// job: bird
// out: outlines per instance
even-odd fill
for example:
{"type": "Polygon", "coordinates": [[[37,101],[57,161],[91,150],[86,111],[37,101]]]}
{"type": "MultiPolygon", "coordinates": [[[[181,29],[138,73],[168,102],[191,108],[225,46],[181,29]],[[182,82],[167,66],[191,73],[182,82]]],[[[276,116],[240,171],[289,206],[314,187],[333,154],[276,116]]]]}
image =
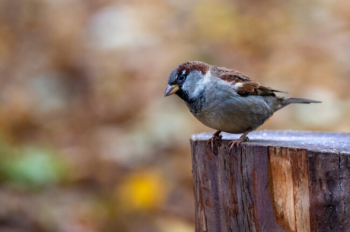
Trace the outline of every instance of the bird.
{"type": "Polygon", "coordinates": [[[247,133],[255,130],[260,126],[277,111],[290,104],[297,103],[309,104],[312,103],[322,103],[319,101],[300,98],[289,98],[276,96],[276,93],[288,93],[283,91],[277,90],[253,80],[244,74],[236,70],[223,67],[214,66],[200,61],[188,61],[177,66],[171,73],[168,79],[168,84],[164,96],[166,97],[175,94],[183,100],[193,115],[202,123],[208,127],[215,129],[216,131],[208,141],[208,145],[210,145],[212,150],[214,149],[214,141],[222,139],[221,132],[237,134],[243,134],[236,140],[229,142],[229,155],[235,146],[239,146],[243,142],[248,141],[247,133]]]}

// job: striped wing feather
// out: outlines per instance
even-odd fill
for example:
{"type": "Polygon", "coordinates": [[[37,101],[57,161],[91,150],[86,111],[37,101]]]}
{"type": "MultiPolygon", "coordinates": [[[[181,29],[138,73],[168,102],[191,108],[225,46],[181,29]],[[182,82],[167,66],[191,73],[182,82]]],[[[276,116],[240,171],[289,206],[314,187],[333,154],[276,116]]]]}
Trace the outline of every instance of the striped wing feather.
{"type": "Polygon", "coordinates": [[[242,95],[240,96],[257,95],[265,96],[268,95],[275,95],[274,92],[278,92],[287,93],[285,92],[273,89],[267,86],[262,85],[259,83],[250,79],[249,77],[240,72],[233,69],[230,69],[221,67],[217,67],[219,73],[219,77],[223,80],[232,83],[238,94],[242,95]]]}

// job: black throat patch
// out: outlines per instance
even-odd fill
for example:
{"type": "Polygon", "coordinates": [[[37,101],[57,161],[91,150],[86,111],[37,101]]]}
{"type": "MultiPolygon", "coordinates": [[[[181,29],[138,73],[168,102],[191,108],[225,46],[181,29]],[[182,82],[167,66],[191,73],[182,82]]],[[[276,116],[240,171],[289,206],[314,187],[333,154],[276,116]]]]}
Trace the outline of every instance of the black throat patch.
{"type": "Polygon", "coordinates": [[[176,93],[179,97],[185,101],[189,108],[192,113],[198,113],[201,111],[204,100],[205,100],[204,91],[201,91],[198,95],[198,96],[194,98],[190,98],[188,94],[181,89],[176,92],[176,93]]]}

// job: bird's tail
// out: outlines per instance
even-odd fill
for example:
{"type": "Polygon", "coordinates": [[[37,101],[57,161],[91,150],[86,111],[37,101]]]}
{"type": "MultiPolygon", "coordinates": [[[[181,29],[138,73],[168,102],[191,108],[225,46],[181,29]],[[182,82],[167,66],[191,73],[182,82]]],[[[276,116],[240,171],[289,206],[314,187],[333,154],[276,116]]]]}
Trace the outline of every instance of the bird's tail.
{"type": "Polygon", "coordinates": [[[307,104],[314,103],[321,103],[321,101],[312,100],[308,99],[298,98],[289,98],[282,97],[278,98],[278,104],[276,108],[276,110],[278,110],[290,104],[295,103],[307,104]]]}
{"type": "Polygon", "coordinates": [[[281,99],[282,101],[282,105],[284,105],[284,106],[288,105],[292,103],[300,103],[304,104],[317,103],[321,103],[321,101],[312,100],[308,99],[298,98],[283,98],[281,99]]]}

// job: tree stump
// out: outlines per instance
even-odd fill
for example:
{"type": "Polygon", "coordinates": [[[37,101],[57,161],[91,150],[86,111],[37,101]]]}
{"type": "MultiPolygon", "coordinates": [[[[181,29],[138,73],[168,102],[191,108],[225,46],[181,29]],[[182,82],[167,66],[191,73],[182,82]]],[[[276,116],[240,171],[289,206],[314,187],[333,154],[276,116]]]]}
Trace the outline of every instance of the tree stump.
{"type": "Polygon", "coordinates": [[[306,232],[311,231],[350,231],[350,134],[342,133],[331,133],[284,131],[259,131],[248,134],[249,140],[234,148],[231,154],[228,154],[228,142],[239,137],[238,135],[223,133],[223,141],[215,141],[215,147],[213,152],[206,142],[213,134],[203,134],[193,135],[191,140],[193,165],[194,191],[196,207],[195,211],[197,232],[207,231],[212,232],[241,231],[263,231],[267,232],[290,231],[306,232]]]}

